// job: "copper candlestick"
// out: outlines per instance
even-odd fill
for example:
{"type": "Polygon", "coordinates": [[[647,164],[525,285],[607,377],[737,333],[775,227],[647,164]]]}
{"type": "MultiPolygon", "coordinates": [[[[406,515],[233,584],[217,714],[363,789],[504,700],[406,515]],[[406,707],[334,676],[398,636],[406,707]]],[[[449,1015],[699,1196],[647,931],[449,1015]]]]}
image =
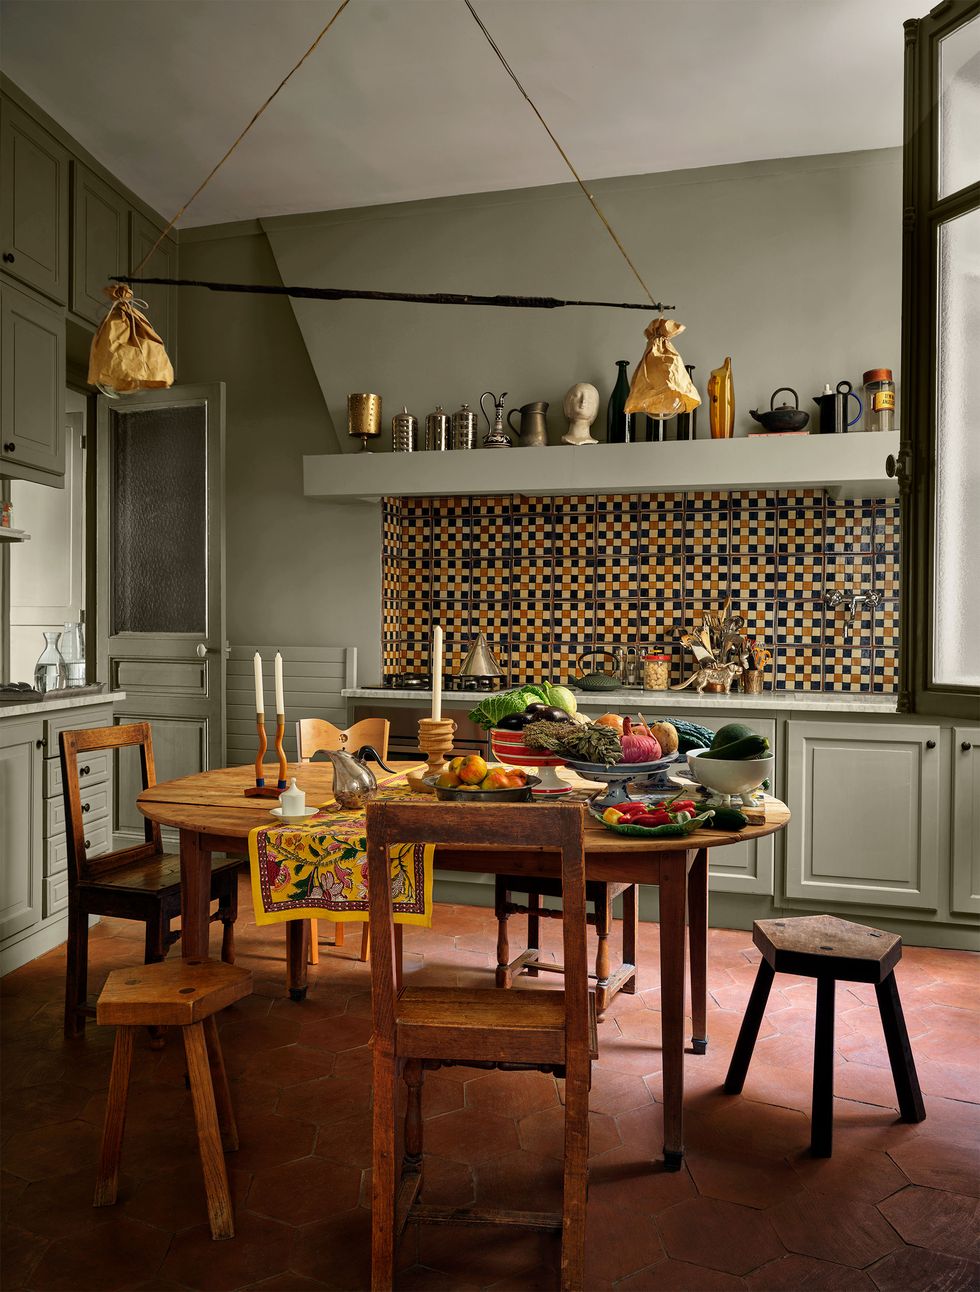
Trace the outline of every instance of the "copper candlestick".
{"type": "Polygon", "coordinates": [[[263,758],[268,746],[265,727],[265,717],[263,713],[256,713],[258,744],[255,765],[255,786],[244,789],[244,795],[251,797],[264,797],[278,799],[283,790],[287,789],[287,761],[283,745],[285,729],[285,714],[277,714],[275,748],[279,758],[278,786],[265,785],[263,758]]]}
{"type": "Polygon", "coordinates": [[[445,767],[446,756],[452,749],[456,722],[451,719],[440,719],[424,718],[419,720],[419,749],[427,757],[427,767],[423,773],[408,773],[407,781],[412,791],[424,793],[433,793],[432,787],[425,784],[423,777],[441,774],[445,767]]]}

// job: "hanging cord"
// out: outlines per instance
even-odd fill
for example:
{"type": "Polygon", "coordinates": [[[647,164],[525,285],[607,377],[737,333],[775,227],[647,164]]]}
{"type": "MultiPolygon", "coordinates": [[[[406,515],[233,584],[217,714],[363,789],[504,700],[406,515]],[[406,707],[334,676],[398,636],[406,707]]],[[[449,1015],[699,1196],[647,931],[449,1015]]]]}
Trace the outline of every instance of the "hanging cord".
{"type": "Polygon", "coordinates": [[[502,65],[538,119],[618,249],[653,306],[660,309],[662,314],[663,306],[656,302],[645,282],[593,195],[589,191],[572,162],[564,150],[479,16],[470,0],[465,0],[467,7],[502,65]]]}
{"type": "Polygon", "coordinates": [[[181,217],[235,150],[266,109],[295,73],[315,50],[341,13],[351,0],[342,0],[331,18],[302,56],[253,115],[248,123],[203,181],[172,218],[135,270],[133,274],[137,276],[181,217]]]}

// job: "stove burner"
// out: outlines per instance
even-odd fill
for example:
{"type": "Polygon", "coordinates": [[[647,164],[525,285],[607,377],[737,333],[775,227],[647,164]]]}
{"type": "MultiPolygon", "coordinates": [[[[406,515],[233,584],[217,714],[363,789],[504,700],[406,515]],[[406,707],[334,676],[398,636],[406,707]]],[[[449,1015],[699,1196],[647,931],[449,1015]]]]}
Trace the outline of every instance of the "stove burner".
{"type": "MultiPolygon", "coordinates": [[[[470,691],[489,692],[498,689],[501,680],[497,677],[445,675],[443,679],[443,689],[448,692],[470,691]]],[[[431,673],[406,672],[385,675],[383,686],[392,689],[431,690],[431,673]]]]}

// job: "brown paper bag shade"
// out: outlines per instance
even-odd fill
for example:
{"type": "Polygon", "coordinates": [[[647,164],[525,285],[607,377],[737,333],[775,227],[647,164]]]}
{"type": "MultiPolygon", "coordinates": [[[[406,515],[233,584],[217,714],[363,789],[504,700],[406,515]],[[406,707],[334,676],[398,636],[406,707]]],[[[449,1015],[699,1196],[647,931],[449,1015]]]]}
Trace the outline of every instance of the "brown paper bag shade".
{"type": "Polygon", "coordinates": [[[649,342],[642,359],[635,369],[625,407],[627,413],[641,412],[662,417],[689,412],[701,404],[701,399],[686,369],[682,358],[669,339],[685,330],[685,325],[675,320],[657,317],[644,330],[649,342]]]}
{"type": "Polygon", "coordinates": [[[111,395],[149,389],[169,388],[174,383],[174,372],[162,339],[153,328],[149,320],[133,303],[133,291],[127,286],[118,283],[102,290],[112,302],[93,339],[89,358],[88,383],[111,395]]]}

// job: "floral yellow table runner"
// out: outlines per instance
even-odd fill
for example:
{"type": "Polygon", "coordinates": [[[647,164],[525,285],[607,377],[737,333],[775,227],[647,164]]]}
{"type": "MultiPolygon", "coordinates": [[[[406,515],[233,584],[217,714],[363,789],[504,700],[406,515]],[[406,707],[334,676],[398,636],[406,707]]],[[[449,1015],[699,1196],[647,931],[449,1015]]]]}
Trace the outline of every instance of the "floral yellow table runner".
{"type": "MultiPolygon", "coordinates": [[[[304,918],[326,918],[336,921],[366,921],[368,912],[365,811],[337,811],[327,807],[301,825],[264,825],[251,830],[248,841],[255,917],[259,925],[304,918]]],[[[392,895],[396,923],[431,925],[434,845],[407,844],[390,847],[392,895]]],[[[403,772],[381,780],[374,801],[413,797],[403,772]]]]}

